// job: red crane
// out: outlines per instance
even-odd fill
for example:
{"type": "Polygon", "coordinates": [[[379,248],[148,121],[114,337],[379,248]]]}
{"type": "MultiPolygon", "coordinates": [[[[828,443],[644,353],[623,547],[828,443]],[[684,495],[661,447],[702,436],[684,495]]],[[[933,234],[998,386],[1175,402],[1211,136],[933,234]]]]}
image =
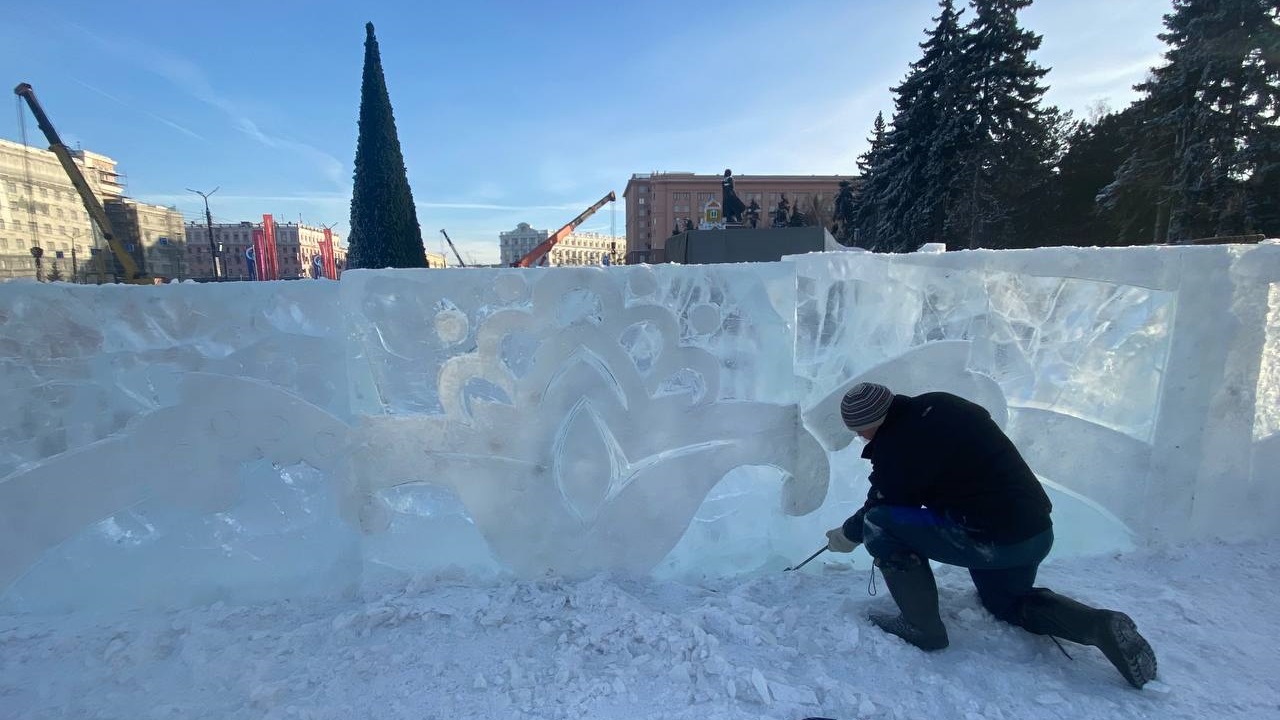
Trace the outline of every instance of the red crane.
{"type": "Polygon", "coordinates": [[[552,248],[603,206],[616,200],[616,194],[611,191],[604,197],[568,223],[550,235],[545,240],[524,256],[510,265],[513,267],[531,267],[538,264],[549,253],[552,248]]]}

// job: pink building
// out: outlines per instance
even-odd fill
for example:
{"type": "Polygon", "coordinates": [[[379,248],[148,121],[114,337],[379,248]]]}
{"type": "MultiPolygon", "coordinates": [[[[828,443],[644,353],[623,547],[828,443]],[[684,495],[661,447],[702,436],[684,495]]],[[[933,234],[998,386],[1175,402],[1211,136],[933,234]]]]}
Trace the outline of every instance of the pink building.
{"type": "MultiPolygon", "coordinates": [[[[324,268],[325,230],[321,228],[293,223],[277,223],[273,224],[276,249],[276,268],[280,279],[313,278],[329,274],[324,268]]],[[[213,224],[213,240],[221,250],[222,278],[229,280],[253,280],[255,273],[246,251],[254,245],[254,232],[262,230],[262,223],[239,222],[213,224]]],[[[186,245],[188,276],[197,279],[210,279],[213,275],[208,228],[204,223],[191,222],[186,227],[187,241],[186,245]]],[[[340,236],[333,234],[333,273],[335,280],[346,267],[346,248],[339,245],[340,236]]]]}
{"type": "MultiPolygon", "coordinates": [[[[676,229],[683,230],[687,220],[696,227],[701,217],[702,209],[708,201],[722,199],[722,175],[698,175],[691,173],[647,173],[632,175],[623,194],[626,204],[626,233],[628,258],[633,251],[660,250],[665,247],[665,241],[676,229]]],[[[834,200],[841,180],[857,181],[854,176],[734,175],[735,191],[747,206],[755,199],[761,210],[760,227],[769,227],[771,214],[784,195],[791,207],[798,209],[827,227],[834,212],[834,200]]]]}

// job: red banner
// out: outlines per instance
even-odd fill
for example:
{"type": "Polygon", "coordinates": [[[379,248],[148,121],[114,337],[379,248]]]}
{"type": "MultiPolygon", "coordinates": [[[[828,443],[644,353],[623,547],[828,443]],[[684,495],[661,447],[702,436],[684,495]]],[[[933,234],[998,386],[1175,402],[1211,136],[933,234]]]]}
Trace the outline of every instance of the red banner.
{"type": "Polygon", "coordinates": [[[276,242],[276,230],[272,215],[264,213],[262,226],[263,244],[262,265],[263,271],[259,278],[265,280],[279,280],[278,258],[276,242]]]}
{"type": "Polygon", "coordinates": [[[252,250],[253,252],[251,272],[252,270],[252,280],[262,280],[267,279],[264,275],[265,249],[264,234],[261,229],[254,229],[252,234],[253,246],[252,250]]]}
{"type": "Polygon", "coordinates": [[[325,227],[324,232],[324,239],[320,246],[323,263],[323,272],[325,278],[332,279],[337,279],[336,264],[334,255],[333,240],[331,229],[325,227]]]}

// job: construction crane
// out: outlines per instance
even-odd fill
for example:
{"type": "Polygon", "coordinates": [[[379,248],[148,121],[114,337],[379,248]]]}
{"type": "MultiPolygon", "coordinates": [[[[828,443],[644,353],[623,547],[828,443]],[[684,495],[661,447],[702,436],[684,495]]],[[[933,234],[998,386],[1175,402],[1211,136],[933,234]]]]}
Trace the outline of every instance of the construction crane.
{"type": "Polygon", "coordinates": [[[76,189],[89,216],[98,227],[113,254],[123,270],[123,281],[135,284],[153,284],[153,279],[142,272],[132,256],[114,235],[104,207],[94,195],[84,176],[74,161],[71,151],[63,143],[37,99],[31,84],[21,83],[13,90],[17,96],[25,99],[41,130],[50,144],[50,150],[54,153],[76,189]]]}
{"type": "Polygon", "coordinates": [[[467,267],[460,254],[445,230],[441,229],[440,231],[444,237],[450,248],[451,248],[461,267],[467,267]]]}
{"type": "Polygon", "coordinates": [[[511,265],[513,267],[531,267],[538,264],[549,253],[552,248],[603,206],[608,203],[616,200],[616,194],[611,191],[604,197],[568,223],[552,234],[536,247],[511,265]]]}

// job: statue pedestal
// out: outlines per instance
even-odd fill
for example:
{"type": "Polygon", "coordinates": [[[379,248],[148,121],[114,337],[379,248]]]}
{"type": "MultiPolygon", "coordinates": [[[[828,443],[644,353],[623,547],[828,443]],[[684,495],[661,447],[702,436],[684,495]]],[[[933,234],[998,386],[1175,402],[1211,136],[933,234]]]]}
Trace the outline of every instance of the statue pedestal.
{"type": "Polygon", "coordinates": [[[668,237],[665,242],[663,261],[685,264],[701,264],[778,261],[784,256],[823,251],[837,247],[834,239],[825,228],[817,227],[755,228],[726,228],[693,230],[668,237]]]}

